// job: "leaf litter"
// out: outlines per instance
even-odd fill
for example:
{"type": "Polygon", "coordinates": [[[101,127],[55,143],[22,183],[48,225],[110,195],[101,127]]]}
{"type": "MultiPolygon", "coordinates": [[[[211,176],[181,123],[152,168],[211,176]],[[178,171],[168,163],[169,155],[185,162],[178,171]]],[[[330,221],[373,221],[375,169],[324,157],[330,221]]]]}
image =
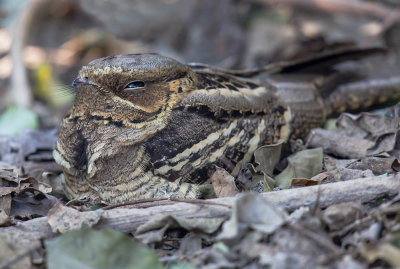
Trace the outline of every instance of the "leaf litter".
{"type": "MultiPolygon", "coordinates": [[[[230,218],[199,218],[193,219],[175,216],[174,214],[154,216],[147,222],[139,226],[131,236],[120,237],[113,231],[96,231],[91,228],[102,222],[103,209],[92,210],[88,207],[66,207],[63,201],[53,196],[53,186],[60,184],[58,176],[55,172],[42,173],[38,179],[28,176],[24,169],[27,158],[15,158],[20,162],[0,163],[0,224],[5,228],[0,228],[0,239],[7,243],[1,246],[0,265],[11,263],[15,266],[45,263],[40,234],[34,233],[30,234],[13,228],[15,224],[46,216],[50,231],[58,236],[54,239],[45,241],[48,268],[54,268],[55,264],[76,265],[104,263],[104,261],[86,260],[85,257],[104,256],[115,262],[113,255],[121,255],[121,267],[133,261],[124,257],[128,251],[115,248],[116,252],[109,250],[106,254],[91,241],[104,240],[103,246],[131,244],[142,244],[152,249],[145,253],[156,266],[199,268],[248,268],[266,266],[273,268],[323,267],[328,265],[338,268],[366,268],[369,264],[398,267],[398,260],[392,257],[400,251],[398,235],[399,228],[399,199],[378,201],[369,205],[364,205],[356,201],[336,204],[324,209],[300,208],[293,212],[288,212],[270,203],[260,196],[253,193],[240,194],[243,187],[261,192],[331,182],[395,173],[398,165],[398,145],[392,141],[398,136],[393,124],[384,115],[377,117],[364,113],[359,116],[343,116],[345,124],[339,119],[337,130],[328,131],[334,138],[337,132],[342,132],[351,139],[368,140],[371,150],[351,159],[340,159],[328,149],[326,143],[313,148],[307,148],[296,142],[296,152],[288,154],[282,150],[282,145],[272,145],[259,148],[256,152],[254,162],[244,167],[238,177],[234,178],[221,168],[217,168],[210,180],[213,191],[219,198],[239,195],[234,204],[230,218]],[[79,251],[84,246],[92,254],[79,251]],[[379,130],[370,126],[380,124],[379,130]],[[82,237],[89,243],[82,245],[82,237]]],[[[356,156],[361,150],[352,151],[348,148],[347,158],[356,156]]],[[[308,146],[317,146],[311,141],[308,146]]],[[[24,154],[31,155],[31,149],[24,154]]]]}

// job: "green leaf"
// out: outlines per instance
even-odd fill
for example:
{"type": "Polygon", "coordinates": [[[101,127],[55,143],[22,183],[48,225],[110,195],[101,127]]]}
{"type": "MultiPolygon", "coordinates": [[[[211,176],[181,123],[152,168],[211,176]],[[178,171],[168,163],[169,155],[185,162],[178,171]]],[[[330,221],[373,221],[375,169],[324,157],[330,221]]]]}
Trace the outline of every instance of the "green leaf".
{"type": "Polygon", "coordinates": [[[9,135],[9,136],[18,134],[22,131],[28,129],[37,129],[39,125],[38,116],[32,111],[26,108],[18,106],[12,105],[7,107],[7,109],[0,116],[0,135],[9,135]]]}
{"type": "Polygon", "coordinates": [[[297,153],[293,155],[288,158],[288,166],[278,175],[275,178],[277,186],[282,189],[286,189],[290,187],[292,183],[293,178],[310,178],[316,175],[322,171],[323,152],[322,148],[316,148],[314,149],[304,150],[297,153]]]}
{"type": "Polygon", "coordinates": [[[275,180],[273,178],[266,174],[263,174],[264,190],[264,192],[269,192],[273,190],[276,184],[275,180]]]}
{"type": "Polygon", "coordinates": [[[291,187],[293,178],[296,176],[294,176],[295,174],[294,169],[292,165],[288,164],[288,166],[279,174],[275,177],[276,182],[276,186],[282,189],[287,189],[291,187]]]}
{"type": "Polygon", "coordinates": [[[336,130],[337,130],[337,124],[336,126],[337,120],[338,119],[330,119],[326,120],[326,121],[324,125],[324,129],[333,131],[336,130]]]}
{"type": "Polygon", "coordinates": [[[66,268],[64,269],[72,268],[92,269],[99,268],[131,268],[135,269],[148,268],[163,268],[157,257],[153,251],[143,247],[128,236],[123,233],[107,229],[98,231],[91,229],[87,230],[77,230],[68,232],[56,238],[44,241],[47,252],[47,267],[50,269],[66,268]]]}

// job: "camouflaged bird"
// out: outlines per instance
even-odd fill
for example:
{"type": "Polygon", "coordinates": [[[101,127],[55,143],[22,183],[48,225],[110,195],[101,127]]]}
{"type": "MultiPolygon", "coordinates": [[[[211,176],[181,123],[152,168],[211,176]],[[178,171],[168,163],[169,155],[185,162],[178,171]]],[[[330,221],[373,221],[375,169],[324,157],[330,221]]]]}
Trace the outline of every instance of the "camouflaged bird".
{"type": "MultiPolygon", "coordinates": [[[[139,199],[164,197],[196,198],[200,196],[199,185],[208,179],[215,165],[223,167],[234,176],[238,174],[243,164],[251,161],[254,152],[259,146],[287,141],[291,137],[305,136],[311,128],[317,127],[332,113],[384,101],[392,92],[385,93],[385,99],[374,93],[372,99],[348,89],[344,92],[332,91],[325,97],[317,82],[289,82],[285,80],[266,78],[248,79],[272,70],[276,73],[304,68],[304,62],[287,65],[276,65],[278,71],[269,68],[252,72],[223,70],[201,65],[185,65],[173,59],[154,54],[131,54],[112,56],[94,60],[82,69],[73,83],[77,91],[73,106],[61,123],[58,140],[54,154],[55,160],[63,167],[66,192],[71,199],[85,197],[111,204],[139,199]]],[[[318,65],[326,60],[340,61],[340,55],[333,54],[305,62],[318,65]]]]}

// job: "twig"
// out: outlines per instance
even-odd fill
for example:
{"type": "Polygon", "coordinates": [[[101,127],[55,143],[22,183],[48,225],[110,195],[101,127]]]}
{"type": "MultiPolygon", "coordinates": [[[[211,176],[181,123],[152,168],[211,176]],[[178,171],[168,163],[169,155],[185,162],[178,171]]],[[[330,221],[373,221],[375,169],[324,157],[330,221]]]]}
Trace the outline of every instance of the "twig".
{"type": "Polygon", "coordinates": [[[108,210],[116,208],[125,207],[133,205],[137,205],[145,203],[152,203],[148,206],[145,207],[147,208],[149,207],[160,206],[159,201],[167,201],[184,203],[199,204],[212,205],[223,206],[231,209],[233,207],[230,205],[225,204],[209,201],[210,200],[191,199],[171,198],[154,198],[150,199],[143,199],[135,201],[113,205],[106,206],[101,209],[106,210],[108,210]]]}
{"type": "MultiPolygon", "coordinates": [[[[377,177],[363,178],[341,182],[323,184],[319,186],[313,186],[265,193],[261,194],[270,203],[292,211],[302,206],[306,206],[311,207],[315,205],[318,193],[320,187],[320,196],[319,203],[322,208],[326,207],[330,205],[344,202],[355,201],[362,203],[371,201],[380,197],[391,196],[395,196],[400,188],[400,175],[389,177],[377,177]]],[[[134,208],[116,208],[104,211],[100,221],[93,227],[100,228],[110,228],[124,232],[133,232],[141,225],[147,222],[155,216],[168,215],[193,219],[208,218],[225,218],[231,215],[231,209],[220,204],[233,205],[236,199],[235,197],[229,197],[201,201],[201,207],[197,201],[195,204],[178,201],[171,201],[172,204],[151,207],[146,209],[134,208]]],[[[20,223],[18,226],[0,228],[0,231],[13,235],[18,239],[18,235],[27,231],[32,235],[32,240],[46,238],[54,235],[47,221],[47,217],[42,217],[20,223]]],[[[82,212],[83,215],[88,212],[82,212]]]]}
{"type": "Polygon", "coordinates": [[[191,199],[193,200],[186,199],[174,198],[169,199],[172,201],[179,202],[189,203],[193,204],[197,204],[212,205],[221,206],[228,207],[226,208],[232,209],[232,207],[231,205],[217,202],[214,202],[209,200],[191,199]]]}
{"type": "Polygon", "coordinates": [[[123,203],[116,204],[114,205],[109,205],[101,208],[104,210],[108,210],[116,208],[125,207],[133,205],[136,205],[146,203],[151,203],[161,201],[167,201],[170,199],[166,198],[153,198],[149,199],[142,199],[134,201],[123,203]]]}
{"type": "MultiPolygon", "coordinates": [[[[317,194],[316,202],[312,209],[312,215],[315,216],[317,212],[320,208],[320,204],[319,201],[320,203],[321,193],[321,188],[319,188],[317,194]]],[[[321,186],[321,182],[320,180],[317,186],[321,186]]]]}

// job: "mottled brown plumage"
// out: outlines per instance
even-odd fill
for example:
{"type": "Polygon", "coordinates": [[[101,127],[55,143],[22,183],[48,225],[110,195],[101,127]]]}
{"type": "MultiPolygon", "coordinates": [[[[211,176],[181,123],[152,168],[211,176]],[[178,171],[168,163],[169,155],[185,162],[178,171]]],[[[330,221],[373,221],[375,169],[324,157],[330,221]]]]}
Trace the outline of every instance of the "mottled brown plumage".
{"type": "Polygon", "coordinates": [[[333,105],[326,106],[332,99],[322,97],[315,86],[309,82],[289,82],[276,79],[249,80],[231,72],[203,66],[188,66],[169,58],[152,54],[134,55],[116,55],[95,60],[83,67],[74,83],[77,91],[73,107],[61,123],[57,145],[54,154],[56,161],[63,167],[66,183],[66,191],[70,198],[88,197],[108,203],[124,202],[142,198],[163,197],[174,197],[195,198],[199,196],[198,185],[206,181],[214,165],[225,167],[233,176],[237,175],[243,163],[249,162],[256,148],[261,145],[286,141],[290,137],[304,136],[311,128],[321,125],[333,105]]]}

